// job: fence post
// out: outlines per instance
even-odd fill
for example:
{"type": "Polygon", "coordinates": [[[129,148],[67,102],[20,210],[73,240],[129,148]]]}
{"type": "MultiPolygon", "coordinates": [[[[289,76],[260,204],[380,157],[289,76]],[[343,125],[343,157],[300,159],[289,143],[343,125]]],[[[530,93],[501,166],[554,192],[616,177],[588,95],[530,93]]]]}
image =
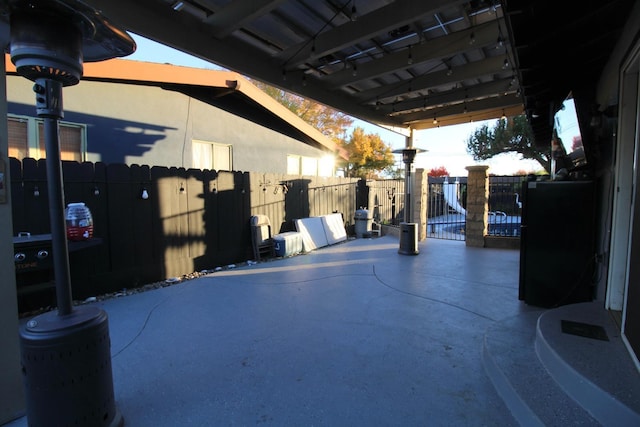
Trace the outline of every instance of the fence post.
{"type": "Polygon", "coordinates": [[[466,246],[480,247],[484,247],[484,237],[487,233],[489,188],[488,183],[488,166],[482,165],[465,167],[468,171],[467,188],[466,227],[466,246]]]}
{"type": "Polygon", "coordinates": [[[418,227],[418,240],[421,241],[426,238],[427,218],[428,179],[428,173],[426,173],[424,169],[420,168],[415,170],[414,177],[414,196],[412,201],[413,205],[412,211],[413,213],[413,217],[412,222],[416,223],[418,227]]]}

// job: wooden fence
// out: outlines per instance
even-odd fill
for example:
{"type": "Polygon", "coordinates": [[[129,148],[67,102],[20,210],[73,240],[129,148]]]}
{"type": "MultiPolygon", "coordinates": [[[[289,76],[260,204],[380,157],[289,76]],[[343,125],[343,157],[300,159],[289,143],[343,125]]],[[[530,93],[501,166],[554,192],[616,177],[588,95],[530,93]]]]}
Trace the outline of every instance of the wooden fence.
{"type": "MultiPolygon", "coordinates": [[[[243,261],[253,258],[249,222],[251,215],[264,214],[270,218],[274,234],[293,229],[293,219],[342,212],[348,231],[352,225],[360,191],[357,179],[289,176],[285,175],[201,170],[116,164],[63,162],[65,203],[84,202],[91,210],[94,221],[94,235],[102,244],[70,254],[70,261],[73,296],[78,299],[140,286],[149,283],[243,261]]],[[[10,159],[10,169],[14,235],[27,231],[33,235],[50,233],[45,160],[10,159]]]]}
{"type": "Polygon", "coordinates": [[[399,226],[400,222],[404,221],[404,180],[391,179],[389,180],[361,180],[358,187],[359,191],[358,208],[365,208],[369,210],[373,219],[377,222],[387,225],[399,226]]]}
{"type": "Polygon", "coordinates": [[[251,214],[264,214],[269,218],[275,233],[295,230],[292,220],[334,213],[341,213],[348,231],[353,225],[353,218],[361,189],[358,184],[360,180],[353,178],[303,177],[285,175],[250,173],[251,214]]]}

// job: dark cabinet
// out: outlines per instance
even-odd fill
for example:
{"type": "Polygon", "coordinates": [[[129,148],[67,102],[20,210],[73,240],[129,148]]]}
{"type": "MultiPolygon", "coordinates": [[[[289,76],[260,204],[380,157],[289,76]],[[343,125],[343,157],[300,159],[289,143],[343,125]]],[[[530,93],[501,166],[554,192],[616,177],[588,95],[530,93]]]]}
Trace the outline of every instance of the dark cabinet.
{"type": "Polygon", "coordinates": [[[519,290],[519,298],[528,304],[543,307],[554,307],[579,302],[591,301],[593,297],[593,274],[595,266],[595,189],[592,181],[534,181],[526,183],[523,193],[519,290]]]}

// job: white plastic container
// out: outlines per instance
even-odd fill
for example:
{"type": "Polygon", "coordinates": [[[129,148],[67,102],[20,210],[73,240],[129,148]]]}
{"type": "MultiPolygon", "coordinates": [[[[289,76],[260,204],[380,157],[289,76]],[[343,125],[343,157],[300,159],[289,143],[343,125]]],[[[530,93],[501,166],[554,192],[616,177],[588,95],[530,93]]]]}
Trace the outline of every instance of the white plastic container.
{"type": "Polygon", "coordinates": [[[276,256],[282,257],[286,257],[298,254],[302,251],[302,236],[300,232],[286,232],[278,234],[273,236],[274,249],[276,256]]]}

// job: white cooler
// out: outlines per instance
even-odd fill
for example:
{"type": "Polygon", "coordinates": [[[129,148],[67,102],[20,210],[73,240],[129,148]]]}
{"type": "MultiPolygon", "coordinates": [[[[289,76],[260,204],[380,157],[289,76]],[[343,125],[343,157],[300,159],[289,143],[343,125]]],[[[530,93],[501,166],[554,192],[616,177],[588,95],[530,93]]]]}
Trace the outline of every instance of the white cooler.
{"type": "Polygon", "coordinates": [[[295,255],[301,252],[303,247],[302,242],[302,237],[301,233],[292,231],[290,232],[286,232],[274,235],[273,240],[274,249],[276,256],[285,257],[295,255]]]}

